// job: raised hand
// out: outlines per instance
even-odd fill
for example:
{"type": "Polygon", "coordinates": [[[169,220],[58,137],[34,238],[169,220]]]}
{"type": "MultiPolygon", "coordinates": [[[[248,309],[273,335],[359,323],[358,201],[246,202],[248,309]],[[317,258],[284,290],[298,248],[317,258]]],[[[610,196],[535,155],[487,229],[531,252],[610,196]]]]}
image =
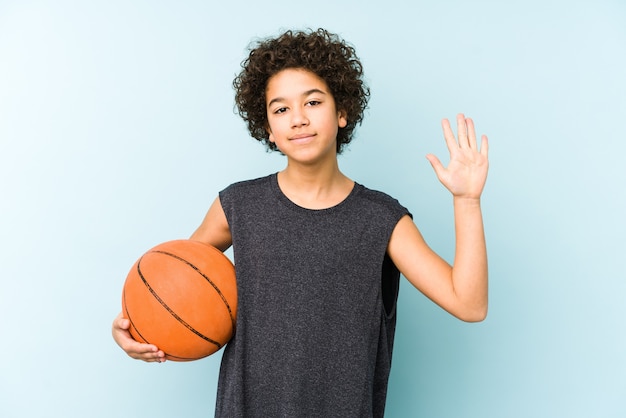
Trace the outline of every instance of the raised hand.
{"type": "Polygon", "coordinates": [[[473,120],[460,113],[457,117],[457,129],[458,141],[456,138],[447,119],[442,120],[442,125],[444,136],[450,155],[449,165],[445,168],[438,158],[431,153],[426,156],[433,168],[440,182],[457,198],[479,199],[486,181],[488,169],[488,140],[484,134],[481,138],[481,144],[479,149],[477,142],[473,120]]]}

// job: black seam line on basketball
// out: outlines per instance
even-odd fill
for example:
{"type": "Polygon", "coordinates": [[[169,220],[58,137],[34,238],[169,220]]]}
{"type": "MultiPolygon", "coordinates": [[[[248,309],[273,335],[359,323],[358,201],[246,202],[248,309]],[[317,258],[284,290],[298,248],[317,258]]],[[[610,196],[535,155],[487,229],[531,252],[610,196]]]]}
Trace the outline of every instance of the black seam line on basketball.
{"type": "Polygon", "coordinates": [[[199,358],[190,358],[177,356],[167,353],[165,353],[166,357],[167,358],[171,360],[178,361],[190,361],[199,360],[199,358]]]}
{"type": "MultiPolygon", "coordinates": [[[[128,305],[126,303],[126,294],[124,288],[123,292],[123,296],[126,316],[135,331],[144,342],[146,344],[151,344],[141,333],[132,320],[131,316],[128,309],[128,305]]],[[[197,360],[194,358],[190,358],[175,356],[169,353],[165,352],[164,353],[166,357],[178,359],[180,361],[186,361],[197,360]]]]}
{"type": "Polygon", "coordinates": [[[145,344],[151,344],[141,333],[137,327],[135,325],[132,319],[128,309],[128,305],[126,303],[126,299],[125,288],[123,291],[123,296],[126,316],[129,321],[131,325],[135,330],[139,336],[139,337],[143,339],[145,344]]]}
{"type": "Polygon", "coordinates": [[[225,305],[228,311],[234,330],[236,323],[231,308],[228,301],[219,288],[209,277],[202,272],[199,268],[188,261],[174,254],[161,250],[154,250],[150,252],[158,253],[170,256],[174,258],[187,264],[207,280],[207,281],[214,289],[220,297],[225,305]]]}
{"type": "Polygon", "coordinates": [[[180,323],[193,333],[206,341],[216,345],[219,349],[223,346],[220,343],[204,335],[198,331],[185,321],[178,315],[163,301],[149,284],[143,275],[140,268],[141,260],[143,259],[143,255],[139,260],[137,264],[137,271],[140,277],[147,288],[153,296],[174,318],[180,323]]]}

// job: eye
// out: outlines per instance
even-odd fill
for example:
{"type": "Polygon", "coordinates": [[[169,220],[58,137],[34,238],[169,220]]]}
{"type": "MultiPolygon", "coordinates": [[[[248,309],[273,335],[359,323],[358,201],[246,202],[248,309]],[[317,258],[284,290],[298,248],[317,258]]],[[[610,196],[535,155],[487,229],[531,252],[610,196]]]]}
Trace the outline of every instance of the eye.
{"type": "Polygon", "coordinates": [[[276,114],[281,114],[285,112],[286,112],[287,108],[285,107],[280,107],[282,108],[275,109],[273,113],[276,114]]]}
{"type": "Polygon", "coordinates": [[[316,106],[322,103],[320,102],[322,101],[315,100],[311,100],[307,102],[307,105],[312,106],[316,106]]]}

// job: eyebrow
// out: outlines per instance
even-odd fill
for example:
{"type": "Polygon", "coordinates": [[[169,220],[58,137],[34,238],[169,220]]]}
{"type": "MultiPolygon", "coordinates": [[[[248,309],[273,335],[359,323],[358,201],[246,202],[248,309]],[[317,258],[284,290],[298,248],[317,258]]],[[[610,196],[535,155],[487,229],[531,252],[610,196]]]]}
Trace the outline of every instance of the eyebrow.
{"type": "MultiPolygon", "coordinates": [[[[314,93],[319,93],[324,95],[328,94],[327,93],[319,89],[315,88],[302,92],[301,97],[305,97],[310,95],[314,93]]],[[[285,101],[286,100],[282,97],[278,97],[273,99],[268,103],[267,107],[270,107],[273,103],[285,101]]]]}

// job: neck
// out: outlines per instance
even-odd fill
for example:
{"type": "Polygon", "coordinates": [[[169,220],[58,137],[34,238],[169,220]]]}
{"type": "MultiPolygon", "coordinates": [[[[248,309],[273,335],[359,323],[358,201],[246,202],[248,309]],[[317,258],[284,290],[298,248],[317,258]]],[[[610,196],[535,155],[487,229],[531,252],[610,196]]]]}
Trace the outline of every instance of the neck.
{"type": "Polygon", "coordinates": [[[337,180],[344,176],[339,169],[337,160],[334,159],[321,164],[306,165],[289,162],[286,168],[280,172],[280,178],[284,181],[302,188],[313,188],[315,189],[326,188],[333,185],[337,180]]]}
{"type": "Polygon", "coordinates": [[[282,192],[291,200],[295,203],[303,207],[313,209],[321,209],[333,206],[344,200],[350,193],[355,183],[344,175],[339,169],[336,159],[333,164],[323,167],[315,166],[317,167],[290,164],[282,171],[278,173],[278,181],[282,192]]]}

